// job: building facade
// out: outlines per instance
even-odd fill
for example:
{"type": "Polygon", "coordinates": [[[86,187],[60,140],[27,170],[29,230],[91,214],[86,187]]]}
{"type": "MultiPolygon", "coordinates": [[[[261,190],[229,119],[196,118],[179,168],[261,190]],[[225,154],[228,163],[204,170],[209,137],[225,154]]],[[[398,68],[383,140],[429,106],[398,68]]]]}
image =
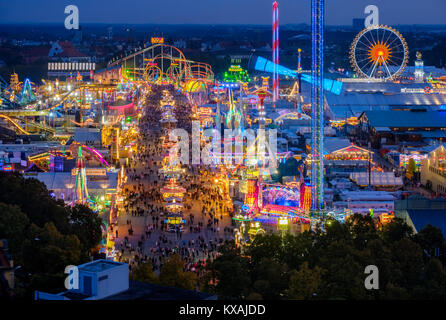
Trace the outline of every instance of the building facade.
{"type": "Polygon", "coordinates": [[[421,184],[427,188],[437,193],[437,195],[446,194],[446,152],[445,148],[442,143],[439,147],[430,152],[428,157],[426,159],[422,159],[420,167],[421,175],[421,184]]]}

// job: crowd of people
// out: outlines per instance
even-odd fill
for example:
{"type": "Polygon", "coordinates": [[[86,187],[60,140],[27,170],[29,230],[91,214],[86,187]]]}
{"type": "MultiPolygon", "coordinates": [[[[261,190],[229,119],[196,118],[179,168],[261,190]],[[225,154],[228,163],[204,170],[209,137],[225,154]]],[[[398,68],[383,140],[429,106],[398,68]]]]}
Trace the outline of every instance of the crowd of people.
{"type": "MultiPolygon", "coordinates": [[[[162,166],[162,160],[169,152],[163,148],[162,139],[168,132],[160,121],[162,112],[160,101],[166,97],[166,87],[153,87],[145,100],[142,117],[139,118],[136,129],[136,139],[137,151],[129,157],[129,164],[126,169],[127,183],[122,190],[124,202],[120,209],[118,227],[116,231],[115,248],[118,253],[116,259],[129,263],[131,270],[137,268],[139,263],[151,262],[154,272],[159,273],[166,258],[174,254],[179,254],[185,262],[186,270],[196,272],[210,259],[215,259],[218,247],[226,241],[233,239],[232,206],[228,206],[228,199],[222,195],[220,187],[213,182],[217,174],[216,169],[208,166],[181,165],[184,169],[178,183],[187,190],[183,198],[181,215],[185,222],[181,229],[169,229],[165,223],[168,211],[160,191],[166,180],[166,176],[159,171],[162,166]]],[[[187,101],[185,97],[168,87],[169,98],[175,100],[175,107],[176,126],[187,129],[191,128],[190,108],[186,107],[187,101]]]]}

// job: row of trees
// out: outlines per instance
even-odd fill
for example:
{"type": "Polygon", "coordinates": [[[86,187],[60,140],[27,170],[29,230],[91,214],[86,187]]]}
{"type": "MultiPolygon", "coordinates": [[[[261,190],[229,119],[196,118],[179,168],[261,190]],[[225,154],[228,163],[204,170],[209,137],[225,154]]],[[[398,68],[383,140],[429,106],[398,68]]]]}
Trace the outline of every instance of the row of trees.
{"type": "Polygon", "coordinates": [[[183,288],[189,290],[195,290],[197,287],[198,278],[196,273],[189,271],[184,271],[186,263],[179,254],[174,254],[164,260],[159,276],[155,275],[151,262],[149,261],[139,264],[137,268],[131,272],[130,277],[131,280],[141,281],[175,287],[183,288]]]}
{"type": "Polygon", "coordinates": [[[67,265],[76,265],[87,262],[100,242],[102,236],[101,219],[98,215],[85,206],[67,207],[62,200],[56,200],[52,197],[44,184],[35,179],[26,179],[18,173],[8,173],[0,172],[0,238],[8,241],[9,249],[14,259],[14,267],[16,267],[16,286],[15,291],[17,296],[32,296],[34,290],[57,292],[63,289],[64,279],[64,270],[67,265]]]}
{"type": "Polygon", "coordinates": [[[237,299],[429,299],[446,299],[446,272],[444,268],[446,261],[446,244],[440,229],[429,225],[415,235],[410,227],[398,218],[383,227],[377,227],[370,216],[355,215],[344,224],[332,220],[328,220],[323,231],[281,235],[274,233],[258,236],[243,253],[231,243],[227,243],[220,251],[221,255],[212,263],[208,265],[204,283],[206,291],[216,293],[220,298],[237,299]],[[379,271],[379,290],[366,290],[364,283],[366,276],[365,267],[369,265],[376,265],[379,271]]]}

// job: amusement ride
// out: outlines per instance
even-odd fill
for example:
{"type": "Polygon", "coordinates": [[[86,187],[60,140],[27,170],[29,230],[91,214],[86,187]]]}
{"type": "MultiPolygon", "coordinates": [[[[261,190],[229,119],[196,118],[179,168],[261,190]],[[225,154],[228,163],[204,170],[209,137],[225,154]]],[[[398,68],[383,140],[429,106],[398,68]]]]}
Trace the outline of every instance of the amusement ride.
{"type": "MultiPolygon", "coordinates": [[[[323,60],[324,0],[312,0],[312,60],[311,73],[302,69],[300,48],[297,53],[298,61],[296,71],[279,64],[279,4],[273,2],[272,49],[272,60],[251,54],[246,70],[235,60],[219,80],[209,64],[188,59],[180,49],[165,43],[163,38],[152,38],[151,45],[110,61],[103,71],[95,73],[90,81],[83,81],[81,76],[64,81],[46,81],[39,87],[26,78],[22,83],[14,73],[9,84],[0,78],[1,92],[0,120],[7,122],[18,134],[26,136],[42,133],[49,140],[58,140],[61,145],[46,152],[33,155],[28,160],[42,171],[49,171],[51,159],[57,157],[71,160],[77,158],[73,204],[86,204],[97,208],[97,202],[90,198],[86,185],[85,160],[94,161],[105,170],[122,167],[118,162],[122,152],[134,152],[132,125],[140,117],[148,95],[154,86],[172,87],[185,97],[191,111],[191,120],[199,120],[201,134],[208,128],[220,133],[229,128],[234,135],[221,139],[221,149],[210,152],[217,167],[215,182],[228,207],[234,210],[234,220],[239,222],[237,240],[242,243],[245,233],[252,237],[265,231],[268,226],[282,230],[296,226],[302,231],[321,223],[329,216],[344,222],[347,213],[332,213],[325,205],[324,176],[324,111],[326,93],[338,95],[342,92],[343,82],[325,78],[323,60]],[[281,125],[285,119],[301,119],[311,121],[311,151],[307,159],[296,159],[290,151],[278,153],[264,136],[257,135],[250,145],[245,139],[253,128],[263,130],[281,125]],[[107,160],[97,149],[73,140],[73,132],[75,127],[90,128],[101,128],[112,156],[107,160]],[[291,159],[297,162],[298,173],[292,181],[279,181],[272,178],[278,173],[277,166],[291,159]],[[311,84],[311,97],[305,106],[302,92],[302,81],[311,84]],[[284,111],[277,107],[283,96],[295,104],[294,109],[284,111]],[[279,90],[279,76],[291,78],[295,85],[279,90]],[[238,206],[232,199],[238,186],[244,200],[238,206]],[[57,112],[66,117],[61,125],[56,125],[54,119],[57,112]],[[278,113],[273,122],[267,113],[268,106],[278,113]],[[250,74],[251,70],[260,73],[260,79],[255,81],[250,74]],[[67,116],[71,109],[78,111],[74,120],[67,116]],[[276,164],[267,168],[267,159],[273,158],[276,164]],[[306,164],[310,168],[308,176],[303,172],[306,164]]],[[[406,42],[400,33],[391,27],[379,25],[364,29],[354,39],[350,49],[350,60],[358,78],[393,81],[401,75],[408,62],[408,50],[406,42]]],[[[185,168],[179,161],[177,154],[170,153],[175,142],[169,140],[169,134],[177,125],[175,99],[169,90],[164,89],[160,100],[161,116],[159,120],[163,130],[162,145],[165,151],[160,172],[164,177],[165,183],[160,189],[167,214],[165,221],[170,231],[182,230],[185,221],[183,217],[183,200],[188,191],[180,185],[185,168]]],[[[199,141],[205,145],[205,138],[199,141]]]]}
{"type": "Polygon", "coordinates": [[[350,60],[353,68],[360,77],[371,78],[377,78],[387,80],[392,80],[399,76],[403,71],[407,64],[409,57],[407,43],[401,34],[396,30],[388,26],[381,25],[369,27],[361,31],[355,38],[351,45],[350,52],[350,60]]]}

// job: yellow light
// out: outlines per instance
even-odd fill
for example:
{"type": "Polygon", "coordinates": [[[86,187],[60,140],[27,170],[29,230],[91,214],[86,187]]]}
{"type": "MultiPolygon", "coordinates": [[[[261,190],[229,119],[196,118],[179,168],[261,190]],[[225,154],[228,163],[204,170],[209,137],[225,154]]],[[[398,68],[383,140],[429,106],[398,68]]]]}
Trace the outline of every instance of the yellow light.
{"type": "Polygon", "coordinates": [[[288,223],[288,219],[283,217],[281,218],[279,218],[278,223],[279,221],[279,225],[287,225],[288,223]]]}

